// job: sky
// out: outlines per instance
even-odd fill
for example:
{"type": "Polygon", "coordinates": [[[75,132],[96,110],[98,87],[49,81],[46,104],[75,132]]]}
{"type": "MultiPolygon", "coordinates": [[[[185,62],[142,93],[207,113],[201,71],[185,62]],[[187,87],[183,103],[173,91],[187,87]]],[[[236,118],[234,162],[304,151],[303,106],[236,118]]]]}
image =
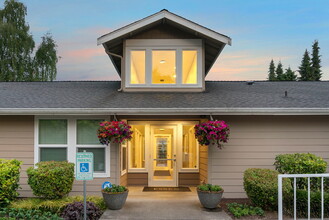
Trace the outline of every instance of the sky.
{"type": "MultiPolygon", "coordinates": [[[[51,33],[58,46],[57,50],[60,57],[57,67],[58,71],[56,80],[120,80],[120,79],[102,46],[97,46],[97,38],[109,32],[159,11],[165,9],[232,38],[232,46],[227,45],[208,74],[206,80],[234,81],[257,80],[266,80],[268,76],[268,67],[272,58],[276,64],[281,60],[284,70],[290,66],[292,70],[297,70],[306,49],[311,51],[314,40],[319,41],[323,75],[321,80],[329,80],[329,0],[216,0],[212,1],[206,0],[93,0],[20,0],[26,5],[28,10],[27,21],[30,26],[30,31],[38,45],[46,31],[51,33]]],[[[0,0],[0,8],[3,7],[4,0],[0,0]]]]}

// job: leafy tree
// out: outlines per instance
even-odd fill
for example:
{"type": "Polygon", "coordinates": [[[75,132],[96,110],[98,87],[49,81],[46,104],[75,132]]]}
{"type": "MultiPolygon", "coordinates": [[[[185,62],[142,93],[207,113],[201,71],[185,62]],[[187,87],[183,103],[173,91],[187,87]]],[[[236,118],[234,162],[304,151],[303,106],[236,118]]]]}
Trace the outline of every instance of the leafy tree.
{"type": "Polygon", "coordinates": [[[283,73],[284,75],[283,70],[283,69],[281,61],[279,61],[279,62],[276,69],[276,76],[277,80],[282,81],[283,79],[283,73]]]}
{"type": "Polygon", "coordinates": [[[269,66],[269,70],[268,73],[269,71],[268,77],[269,81],[274,81],[276,80],[275,69],[275,65],[273,59],[272,59],[269,66]]]}
{"type": "Polygon", "coordinates": [[[56,76],[56,64],[57,62],[56,47],[55,43],[52,38],[51,35],[47,34],[43,37],[43,41],[36,52],[36,56],[33,58],[32,54],[35,47],[35,43],[29,31],[30,27],[25,21],[25,17],[27,14],[27,9],[25,5],[15,0],[6,0],[4,3],[4,8],[0,10],[0,81],[19,81],[54,80],[56,76]],[[40,74],[45,76],[39,77],[40,74]],[[42,58],[44,61],[40,62],[42,58]]]}
{"type": "Polygon", "coordinates": [[[286,68],[286,71],[283,76],[283,80],[286,81],[295,81],[297,80],[297,76],[294,71],[293,72],[289,66],[287,70],[286,68]]]}
{"type": "Polygon", "coordinates": [[[311,61],[312,73],[312,80],[319,81],[322,75],[321,70],[321,62],[319,52],[320,46],[319,48],[318,42],[319,41],[315,40],[312,46],[312,57],[311,61]]]}
{"type": "Polygon", "coordinates": [[[312,77],[312,71],[311,64],[310,60],[309,53],[306,48],[301,64],[299,67],[300,79],[302,81],[308,81],[315,80],[312,77]]]}

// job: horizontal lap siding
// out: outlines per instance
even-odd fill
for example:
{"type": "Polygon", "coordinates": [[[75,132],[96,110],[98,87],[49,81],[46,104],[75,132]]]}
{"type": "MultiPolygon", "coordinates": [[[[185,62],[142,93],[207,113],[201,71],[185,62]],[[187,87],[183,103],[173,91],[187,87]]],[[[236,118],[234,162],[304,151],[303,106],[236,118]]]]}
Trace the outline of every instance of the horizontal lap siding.
{"type": "MultiPolygon", "coordinates": [[[[23,165],[21,166],[20,183],[21,188],[19,191],[21,197],[29,197],[33,196],[32,192],[27,182],[27,178],[26,169],[34,165],[34,116],[0,116],[0,158],[7,159],[17,159],[23,162],[23,165]]],[[[87,181],[87,193],[91,195],[101,195],[100,191],[102,183],[109,180],[113,183],[117,183],[117,174],[118,176],[117,167],[117,146],[115,147],[111,147],[110,151],[111,151],[110,163],[111,167],[110,172],[110,178],[96,178],[91,181],[87,181]]],[[[75,181],[73,187],[71,194],[73,195],[82,194],[83,188],[82,181],[75,181]]]]}
{"type": "Polygon", "coordinates": [[[199,159],[199,183],[207,183],[208,181],[208,147],[206,146],[200,146],[199,153],[200,154],[199,159]]]}
{"type": "MultiPolygon", "coordinates": [[[[231,131],[229,143],[224,144],[224,149],[221,150],[211,147],[209,154],[209,164],[211,172],[209,174],[209,181],[214,184],[219,184],[223,186],[225,191],[224,197],[228,198],[237,198],[246,197],[243,187],[243,172],[249,168],[265,168],[274,169],[273,163],[276,155],[286,153],[305,153],[310,152],[322,157],[329,163],[329,116],[221,116],[217,116],[216,119],[224,120],[230,125],[231,131]]],[[[201,163],[199,168],[202,169],[201,163]]]]}
{"type": "Polygon", "coordinates": [[[27,177],[26,172],[27,168],[33,166],[34,162],[34,116],[0,116],[0,158],[5,159],[16,159],[22,161],[23,165],[21,166],[20,185],[22,189],[19,190],[20,196],[26,197],[27,196],[32,196],[32,194],[29,186],[27,183],[27,177]]]}

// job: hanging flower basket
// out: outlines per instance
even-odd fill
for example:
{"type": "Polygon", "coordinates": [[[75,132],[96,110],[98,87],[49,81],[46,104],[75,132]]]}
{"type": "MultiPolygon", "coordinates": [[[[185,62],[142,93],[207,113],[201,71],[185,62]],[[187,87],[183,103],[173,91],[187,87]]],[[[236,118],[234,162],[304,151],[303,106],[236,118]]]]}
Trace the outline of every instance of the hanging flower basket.
{"type": "Polygon", "coordinates": [[[219,121],[215,120],[217,121],[210,121],[195,125],[194,130],[195,128],[195,136],[199,143],[199,144],[208,146],[212,144],[217,146],[220,150],[222,147],[222,143],[227,143],[229,136],[230,131],[229,127],[226,123],[225,121],[219,121]]]}
{"type": "Polygon", "coordinates": [[[115,143],[123,143],[127,140],[130,140],[132,137],[131,125],[130,127],[126,122],[122,121],[104,121],[100,123],[100,126],[97,133],[99,140],[101,144],[107,145],[112,142],[115,143]]]}

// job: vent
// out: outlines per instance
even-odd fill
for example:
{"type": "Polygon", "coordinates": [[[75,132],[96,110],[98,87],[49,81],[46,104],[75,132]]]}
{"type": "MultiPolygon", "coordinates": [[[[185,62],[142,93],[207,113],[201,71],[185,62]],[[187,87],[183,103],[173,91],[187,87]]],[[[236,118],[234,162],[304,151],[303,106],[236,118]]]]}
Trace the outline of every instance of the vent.
{"type": "Polygon", "coordinates": [[[246,84],[249,85],[253,85],[254,83],[254,81],[247,81],[246,84]]]}

